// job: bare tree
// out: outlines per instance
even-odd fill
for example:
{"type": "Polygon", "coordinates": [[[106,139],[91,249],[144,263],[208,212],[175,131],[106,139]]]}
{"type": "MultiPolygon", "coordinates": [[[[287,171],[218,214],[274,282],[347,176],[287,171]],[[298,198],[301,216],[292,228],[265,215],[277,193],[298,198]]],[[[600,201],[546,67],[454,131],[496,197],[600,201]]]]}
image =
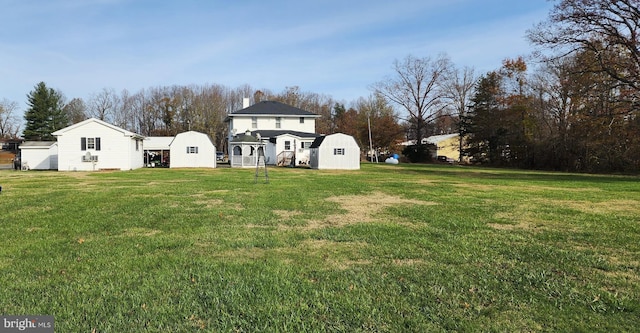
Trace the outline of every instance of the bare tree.
{"type": "Polygon", "coordinates": [[[88,103],[88,112],[89,116],[97,118],[104,121],[112,121],[111,117],[112,118],[119,103],[119,98],[115,92],[114,88],[104,88],[101,92],[93,95],[90,99],[88,103]]]}
{"type": "Polygon", "coordinates": [[[401,61],[396,60],[393,67],[395,72],[393,76],[374,84],[372,87],[375,93],[382,96],[392,103],[399,106],[408,113],[408,121],[412,126],[414,137],[418,146],[422,146],[422,140],[426,132],[426,127],[444,106],[443,101],[445,95],[440,86],[450,68],[450,59],[443,54],[433,60],[429,57],[419,58],[408,56],[401,61]]]}
{"type": "MultiPolygon", "coordinates": [[[[451,112],[455,117],[457,121],[457,125],[459,136],[459,151],[463,152],[463,143],[465,131],[464,127],[467,109],[469,106],[471,97],[478,78],[475,74],[474,69],[470,67],[456,68],[458,67],[452,67],[445,79],[442,86],[448,106],[451,112]]],[[[459,162],[462,162],[462,155],[461,153],[459,162]]]]}
{"type": "Polygon", "coordinates": [[[640,0],[561,0],[552,10],[547,21],[541,23],[528,32],[528,37],[533,43],[556,50],[560,51],[565,55],[584,51],[591,52],[595,55],[596,69],[606,73],[617,81],[633,88],[636,92],[640,92],[640,0]]]}
{"type": "Polygon", "coordinates": [[[86,106],[83,100],[79,98],[74,98],[63,107],[63,111],[67,114],[67,116],[71,124],[77,123],[87,119],[86,110],[86,106]]]}
{"type": "Polygon", "coordinates": [[[17,117],[15,113],[19,105],[15,102],[10,101],[4,98],[0,103],[0,138],[17,138],[20,131],[20,124],[17,117]]]}

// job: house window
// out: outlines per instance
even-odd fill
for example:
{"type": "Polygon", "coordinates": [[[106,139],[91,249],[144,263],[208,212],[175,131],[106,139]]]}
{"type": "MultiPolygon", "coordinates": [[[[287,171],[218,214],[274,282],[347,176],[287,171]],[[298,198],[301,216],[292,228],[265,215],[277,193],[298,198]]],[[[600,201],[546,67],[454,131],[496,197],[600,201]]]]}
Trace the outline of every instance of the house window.
{"type": "Polygon", "coordinates": [[[93,138],[91,138],[81,137],[81,150],[84,151],[89,150],[93,150],[100,151],[101,149],[101,141],[99,137],[93,138]]]}
{"type": "Polygon", "coordinates": [[[343,148],[334,148],[334,155],[345,155],[345,149],[343,148]]]}
{"type": "Polygon", "coordinates": [[[284,144],[284,149],[287,150],[291,150],[291,141],[285,141],[284,144]]]}
{"type": "Polygon", "coordinates": [[[275,127],[279,129],[280,127],[281,129],[281,117],[276,117],[275,120],[275,127]]]}
{"type": "Polygon", "coordinates": [[[300,117],[299,119],[299,123],[302,124],[305,122],[305,118],[304,117],[300,117]]]}
{"type": "Polygon", "coordinates": [[[189,154],[198,154],[198,147],[196,146],[187,146],[186,149],[186,153],[189,154]]]}
{"type": "Polygon", "coordinates": [[[252,122],[251,124],[252,128],[257,128],[257,117],[251,117],[251,122],[252,122]]]}
{"type": "Polygon", "coordinates": [[[136,143],[136,151],[139,151],[139,140],[136,139],[135,141],[136,143]]]}

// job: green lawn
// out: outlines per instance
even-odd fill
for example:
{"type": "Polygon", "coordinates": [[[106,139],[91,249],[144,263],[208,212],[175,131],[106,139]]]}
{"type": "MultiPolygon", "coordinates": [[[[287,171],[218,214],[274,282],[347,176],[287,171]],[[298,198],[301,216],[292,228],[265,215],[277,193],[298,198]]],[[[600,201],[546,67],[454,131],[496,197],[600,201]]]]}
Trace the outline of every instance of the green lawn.
{"type": "Polygon", "coordinates": [[[446,166],[363,164],[361,171],[325,171],[283,168],[269,168],[270,183],[254,183],[254,170],[222,169],[203,170],[142,169],[128,172],[40,172],[0,171],[0,238],[0,313],[11,315],[36,314],[55,316],[56,332],[146,332],[369,331],[386,332],[491,331],[507,332],[556,331],[611,332],[638,331],[640,320],[640,181],[639,177],[583,175],[446,166]]]}

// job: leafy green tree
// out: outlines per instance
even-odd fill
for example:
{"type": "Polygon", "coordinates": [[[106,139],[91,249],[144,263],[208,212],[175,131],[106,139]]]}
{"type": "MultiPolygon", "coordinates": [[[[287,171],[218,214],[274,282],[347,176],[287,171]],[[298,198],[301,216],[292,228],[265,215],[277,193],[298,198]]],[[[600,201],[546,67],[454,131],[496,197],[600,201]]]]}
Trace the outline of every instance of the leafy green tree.
{"type": "Polygon", "coordinates": [[[35,86],[34,90],[27,94],[29,107],[25,114],[26,126],[23,135],[26,140],[55,140],[51,133],[59,129],[66,127],[68,124],[67,114],[63,111],[63,96],[52,88],[48,88],[44,82],[40,82],[35,86]]]}

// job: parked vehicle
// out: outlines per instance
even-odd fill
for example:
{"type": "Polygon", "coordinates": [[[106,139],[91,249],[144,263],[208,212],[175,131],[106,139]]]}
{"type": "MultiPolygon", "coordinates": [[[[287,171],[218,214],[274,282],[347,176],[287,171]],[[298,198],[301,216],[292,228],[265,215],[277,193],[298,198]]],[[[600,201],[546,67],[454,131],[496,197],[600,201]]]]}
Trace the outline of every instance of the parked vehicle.
{"type": "Polygon", "coordinates": [[[440,162],[444,163],[453,164],[455,161],[451,158],[446,157],[448,156],[439,155],[441,156],[437,156],[437,161],[440,162]]]}

